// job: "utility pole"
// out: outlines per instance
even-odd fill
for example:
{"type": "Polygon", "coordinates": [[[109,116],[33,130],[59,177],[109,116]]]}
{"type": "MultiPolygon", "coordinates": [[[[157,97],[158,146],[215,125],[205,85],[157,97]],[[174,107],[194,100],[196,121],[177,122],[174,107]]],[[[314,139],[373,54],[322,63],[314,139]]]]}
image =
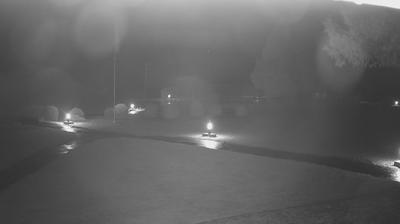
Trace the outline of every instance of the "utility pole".
{"type": "Polygon", "coordinates": [[[116,22],[114,20],[114,34],[113,53],[113,121],[114,125],[116,122],[116,113],[115,109],[116,101],[116,83],[117,67],[117,63],[118,63],[117,59],[119,48],[119,32],[118,27],[116,22]]]}
{"type": "Polygon", "coordinates": [[[144,81],[144,98],[146,101],[147,95],[147,79],[149,67],[149,63],[146,62],[145,64],[145,68],[144,81]]]}
{"type": "Polygon", "coordinates": [[[116,81],[117,63],[117,53],[116,46],[114,47],[113,58],[113,123],[117,122],[116,121],[116,113],[115,109],[116,101],[116,81]]]}

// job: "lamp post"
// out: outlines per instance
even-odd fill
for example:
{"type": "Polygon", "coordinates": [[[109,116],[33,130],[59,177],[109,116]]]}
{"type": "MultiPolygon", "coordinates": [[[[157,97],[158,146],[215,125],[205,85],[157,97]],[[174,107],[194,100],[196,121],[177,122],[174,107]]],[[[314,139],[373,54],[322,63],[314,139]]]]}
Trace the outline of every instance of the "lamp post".
{"type": "Polygon", "coordinates": [[[116,101],[116,78],[117,60],[117,53],[116,42],[114,46],[113,59],[113,123],[117,122],[116,121],[116,113],[115,109],[116,101]]]}
{"type": "Polygon", "coordinates": [[[148,79],[147,81],[148,77],[149,67],[149,63],[146,62],[145,65],[144,79],[144,83],[143,94],[145,101],[147,97],[147,85],[148,79]]]}
{"type": "Polygon", "coordinates": [[[203,133],[202,136],[205,137],[213,137],[211,138],[217,137],[217,134],[214,132],[212,132],[214,128],[214,124],[210,121],[209,120],[206,124],[206,126],[207,132],[203,133]]]}
{"type": "Polygon", "coordinates": [[[119,51],[119,40],[120,42],[119,31],[117,21],[115,18],[114,25],[114,34],[113,53],[113,122],[115,125],[116,121],[116,113],[115,109],[116,101],[116,85],[117,67],[118,63],[117,59],[119,51]]]}
{"type": "Polygon", "coordinates": [[[213,123],[210,121],[209,120],[206,126],[209,134],[210,132],[211,134],[211,132],[213,128],[213,123]]]}

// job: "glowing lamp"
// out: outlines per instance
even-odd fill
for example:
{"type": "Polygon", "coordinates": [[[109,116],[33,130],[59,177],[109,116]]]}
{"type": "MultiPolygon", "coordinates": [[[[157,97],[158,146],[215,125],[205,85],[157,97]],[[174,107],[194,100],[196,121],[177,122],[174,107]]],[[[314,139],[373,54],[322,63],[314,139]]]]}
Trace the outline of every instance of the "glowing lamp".
{"type": "Polygon", "coordinates": [[[213,128],[213,123],[210,121],[209,120],[206,126],[208,131],[211,131],[213,128]]]}
{"type": "Polygon", "coordinates": [[[66,113],[64,123],[66,125],[72,125],[74,123],[71,119],[71,114],[70,113],[66,113]]]}
{"type": "Polygon", "coordinates": [[[171,94],[168,94],[167,98],[168,97],[169,100],[171,98],[171,94]]]}
{"type": "Polygon", "coordinates": [[[208,121],[206,125],[207,132],[202,134],[202,136],[207,137],[217,137],[216,133],[212,132],[212,131],[214,127],[213,123],[210,121],[208,121]]]}
{"type": "Polygon", "coordinates": [[[138,107],[134,104],[132,103],[131,102],[130,107],[128,110],[128,114],[134,115],[145,110],[144,108],[138,107]]]}

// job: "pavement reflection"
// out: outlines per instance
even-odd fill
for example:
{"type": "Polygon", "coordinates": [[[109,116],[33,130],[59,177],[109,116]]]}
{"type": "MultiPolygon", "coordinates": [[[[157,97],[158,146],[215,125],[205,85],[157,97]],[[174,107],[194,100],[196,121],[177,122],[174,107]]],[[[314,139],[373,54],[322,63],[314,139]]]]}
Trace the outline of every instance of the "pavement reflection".
{"type": "Polygon", "coordinates": [[[73,141],[67,144],[64,144],[59,147],[59,152],[62,154],[67,154],[71,152],[73,150],[78,146],[77,141],[73,141]]]}

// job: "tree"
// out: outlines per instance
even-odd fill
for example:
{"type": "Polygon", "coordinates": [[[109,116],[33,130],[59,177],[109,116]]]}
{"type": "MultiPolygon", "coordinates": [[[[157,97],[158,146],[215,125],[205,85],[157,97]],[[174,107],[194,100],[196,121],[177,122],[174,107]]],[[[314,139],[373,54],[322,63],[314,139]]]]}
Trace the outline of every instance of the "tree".
{"type": "Polygon", "coordinates": [[[400,65],[400,24],[396,22],[400,17],[400,12],[390,9],[385,9],[367,6],[347,6],[340,8],[340,12],[338,17],[331,17],[326,19],[324,23],[324,29],[327,39],[322,49],[333,59],[336,66],[341,67],[348,65],[359,67],[387,67],[400,65]]]}
{"type": "Polygon", "coordinates": [[[295,24],[285,26],[275,25],[268,26],[268,34],[266,35],[265,42],[261,56],[257,60],[251,75],[251,80],[255,88],[262,91],[265,96],[270,97],[290,97],[306,95],[313,91],[314,87],[314,55],[315,43],[318,39],[318,35],[321,31],[316,28],[316,23],[312,22],[313,17],[309,16],[295,24]]]}

